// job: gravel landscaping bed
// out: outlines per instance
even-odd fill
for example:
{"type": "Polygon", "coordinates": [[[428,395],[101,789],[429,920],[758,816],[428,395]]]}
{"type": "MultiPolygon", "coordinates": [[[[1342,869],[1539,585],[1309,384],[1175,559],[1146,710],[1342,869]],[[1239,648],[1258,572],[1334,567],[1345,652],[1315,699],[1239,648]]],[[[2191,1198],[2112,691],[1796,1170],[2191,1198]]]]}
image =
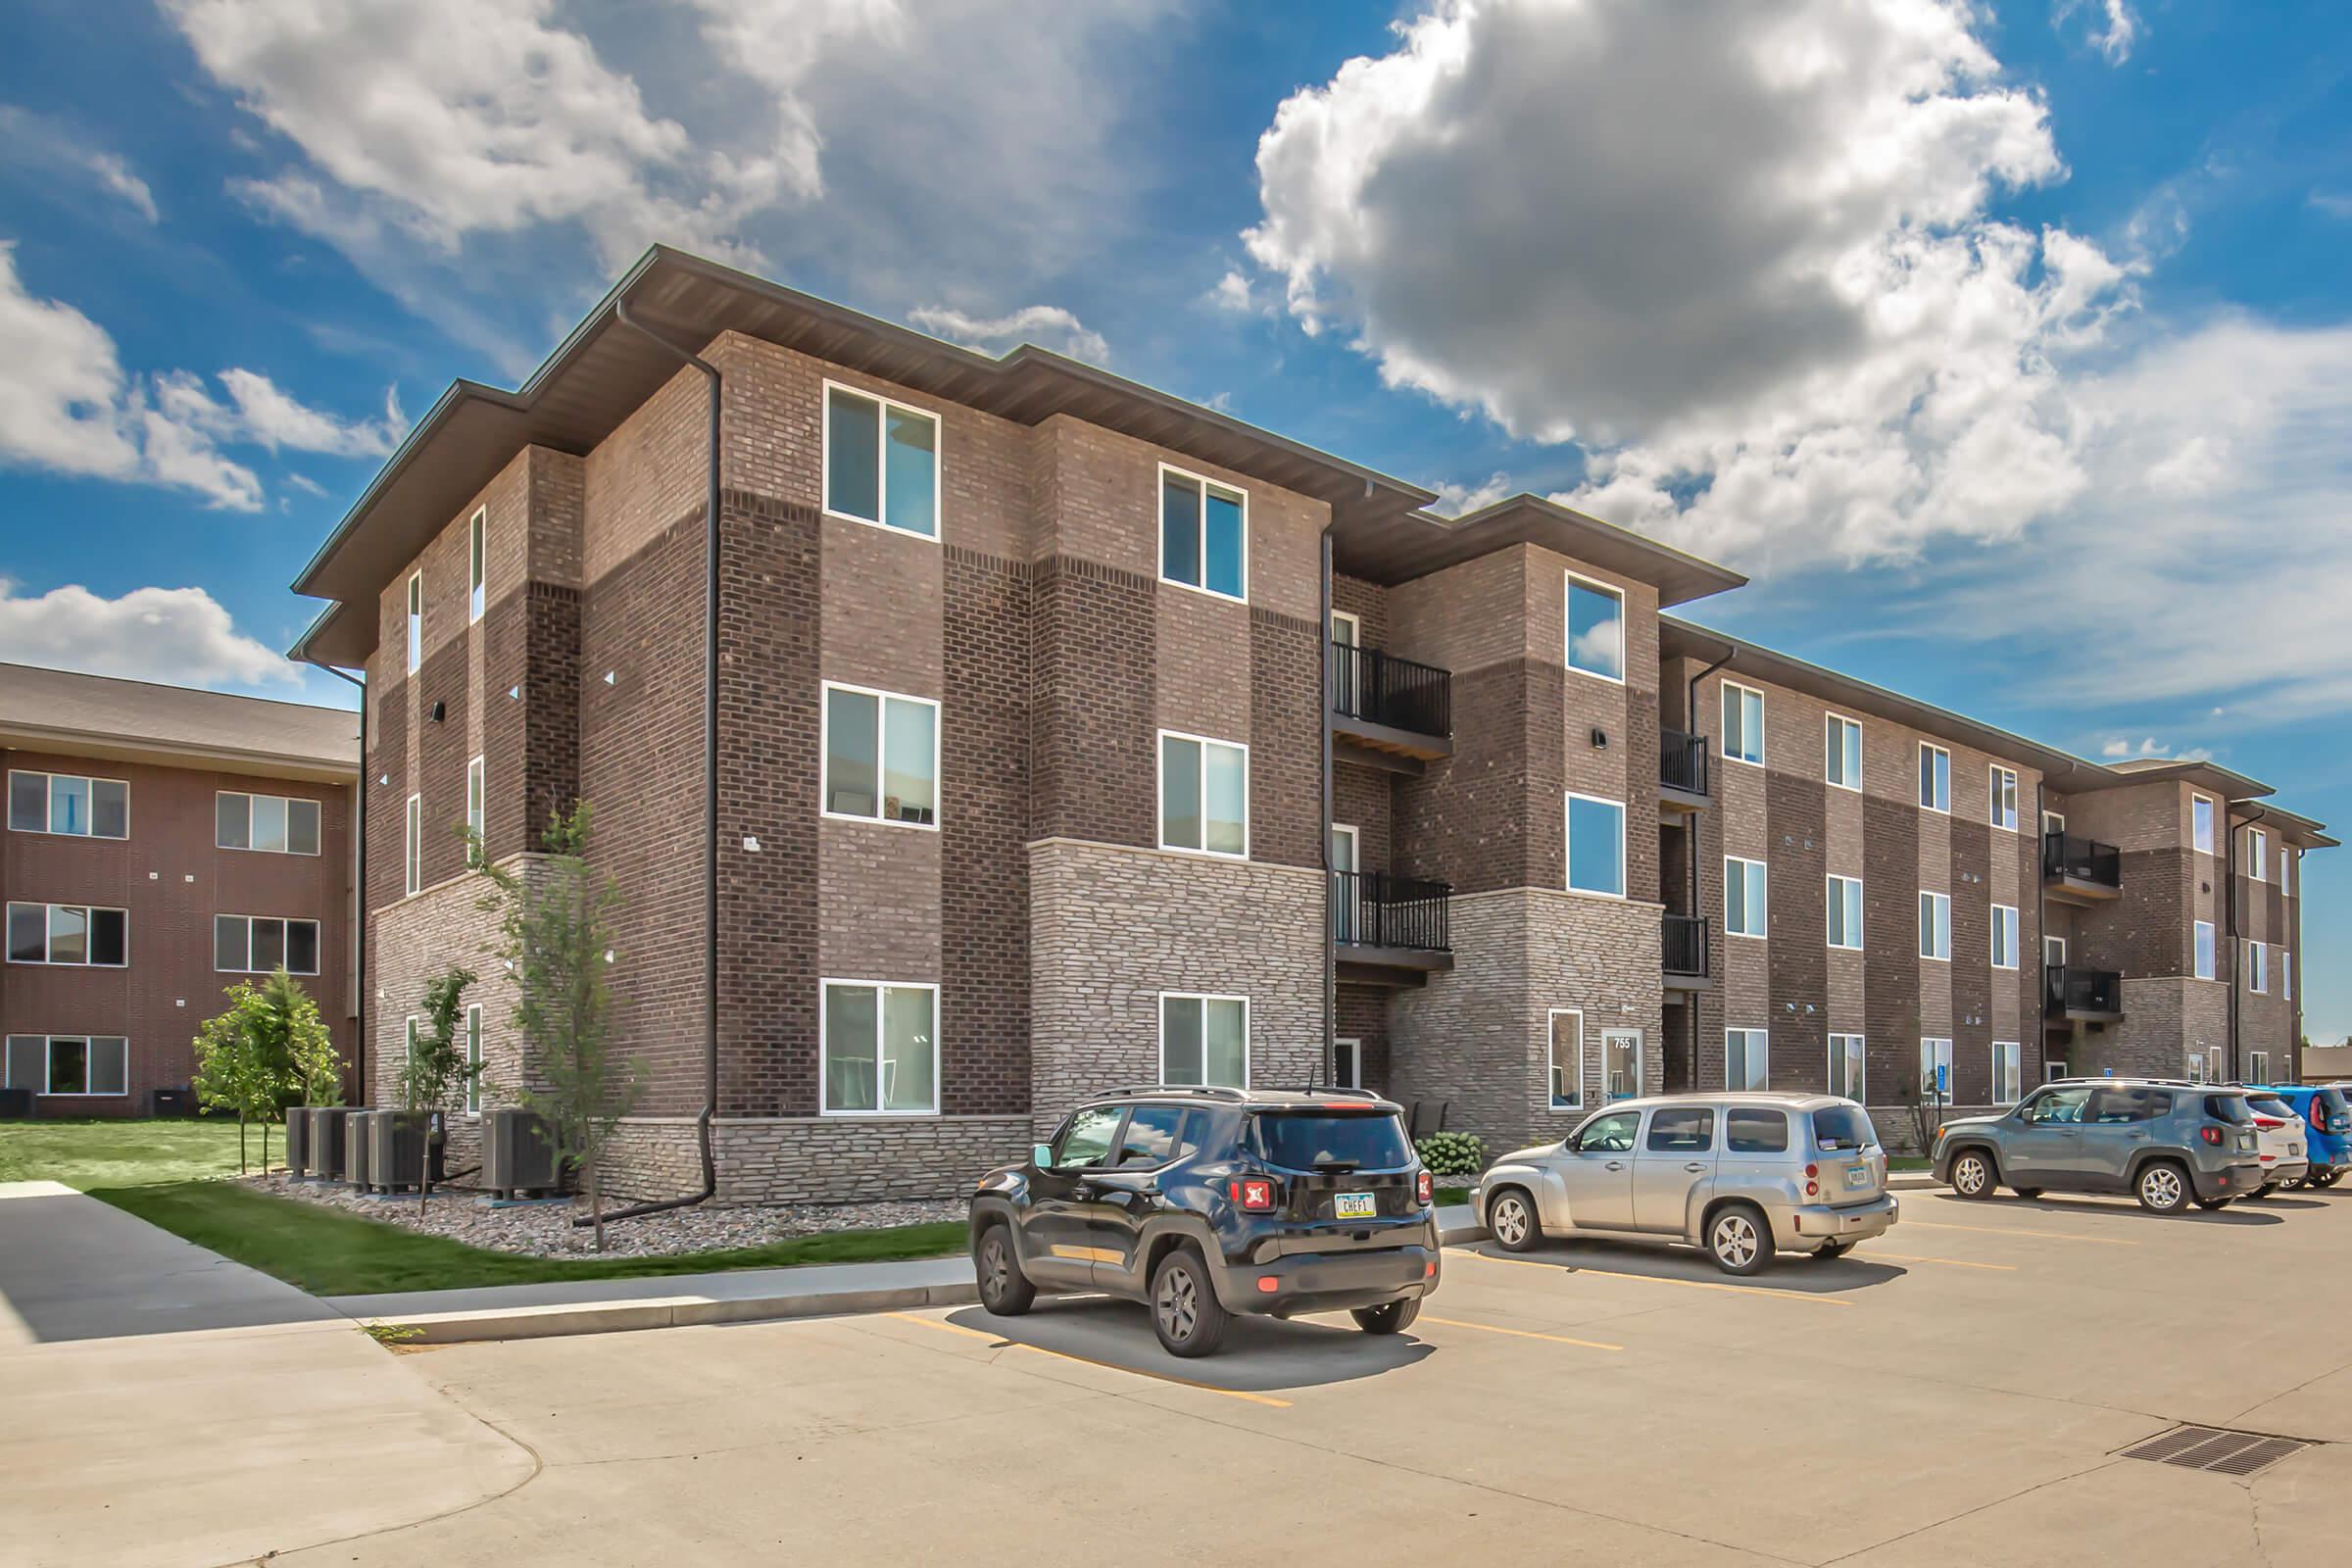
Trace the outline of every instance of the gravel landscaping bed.
{"type": "MultiPolygon", "coordinates": [[[[607,1256],[641,1256],[760,1246],[797,1237],[962,1219],[968,1207],[961,1199],[747,1207],[704,1204],[607,1226],[607,1256]]],[[[593,1229],[569,1224],[575,1210],[567,1203],[495,1208],[475,1193],[438,1189],[422,1210],[415,1196],[370,1197],[340,1185],[324,1185],[273,1174],[243,1179],[251,1189],[441,1236],[480,1249],[543,1256],[594,1254],[593,1229]]]]}

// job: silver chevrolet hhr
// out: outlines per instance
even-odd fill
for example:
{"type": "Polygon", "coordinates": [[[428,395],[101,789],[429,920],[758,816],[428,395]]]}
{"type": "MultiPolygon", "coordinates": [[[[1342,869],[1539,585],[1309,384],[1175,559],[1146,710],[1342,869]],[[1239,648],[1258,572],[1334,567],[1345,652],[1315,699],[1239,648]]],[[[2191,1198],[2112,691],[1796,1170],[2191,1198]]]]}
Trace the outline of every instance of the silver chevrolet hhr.
{"type": "Polygon", "coordinates": [[[1476,1210],[1503,1249],[1523,1252],[1547,1236],[1581,1235],[1701,1246],[1728,1273],[1749,1275],[1769,1266],[1779,1249],[1835,1258],[1862,1241],[1883,1235],[1897,1218],[1897,1201],[1886,1189],[1886,1161],[1867,1112],[1851,1100],[1826,1095],[1741,1092],[1640,1098],[1616,1102],[1587,1117],[1565,1141],[1507,1153],[1484,1173],[1472,1196],[1476,1210]]]}

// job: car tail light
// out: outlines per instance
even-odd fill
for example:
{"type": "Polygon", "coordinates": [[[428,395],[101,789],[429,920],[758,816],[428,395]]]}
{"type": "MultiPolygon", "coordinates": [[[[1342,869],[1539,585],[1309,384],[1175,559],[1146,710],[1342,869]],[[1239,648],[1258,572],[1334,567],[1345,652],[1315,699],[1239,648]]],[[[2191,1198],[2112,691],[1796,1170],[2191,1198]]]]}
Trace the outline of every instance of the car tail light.
{"type": "Polygon", "coordinates": [[[1423,1205],[1429,1205],[1434,1200],[1434,1186],[1431,1173],[1425,1169],[1418,1173],[1416,1184],[1417,1201],[1423,1205]]]}
{"type": "Polygon", "coordinates": [[[2281,1119],[2268,1116],[2256,1115],[2255,1124],[2260,1128],[2267,1130],[2274,1130],[2284,1127],[2286,1123],[2281,1119]]]}
{"type": "Polygon", "coordinates": [[[1268,1179],[1259,1177],[1234,1179],[1229,1185],[1229,1195],[1247,1212],[1265,1212],[1275,1207],[1273,1183],[1268,1179]]]}
{"type": "Polygon", "coordinates": [[[1256,1289],[1262,1294],[1275,1294],[1279,1289],[1280,1283],[1277,1276],[1260,1276],[1256,1283],[1256,1289]]]}
{"type": "Polygon", "coordinates": [[[1805,1174],[1809,1179],[1817,1177],[1819,1173],[1817,1164],[1813,1163],[1808,1163],[1805,1167],[1805,1174]]]}
{"type": "Polygon", "coordinates": [[[1433,1258],[1425,1263],[1425,1279],[1432,1279],[1436,1277],[1438,1266],[1433,1258]]]}
{"type": "Polygon", "coordinates": [[[1331,1102],[1319,1108],[1328,1110],[1350,1111],[1370,1111],[1377,1108],[1376,1103],[1365,1102],[1331,1102]]]}
{"type": "Polygon", "coordinates": [[[2224,1142],[2224,1134],[2220,1128],[2212,1126],[2204,1126],[2199,1129],[2201,1140],[2209,1146],[2220,1147],[2224,1142]]]}

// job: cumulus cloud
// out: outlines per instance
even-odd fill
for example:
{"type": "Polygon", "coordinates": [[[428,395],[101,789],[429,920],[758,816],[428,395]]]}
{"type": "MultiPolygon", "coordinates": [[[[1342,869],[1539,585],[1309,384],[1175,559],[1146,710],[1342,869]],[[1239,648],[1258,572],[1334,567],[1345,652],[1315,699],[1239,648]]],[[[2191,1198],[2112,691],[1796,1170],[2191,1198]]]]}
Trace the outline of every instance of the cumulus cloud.
{"type": "Polygon", "coordinates": [[[1474,485],[1452,482],[1441,482],[1434,486],[1440,497],[1428,510],[1443,515],[1457,516],[1473,514],[1503,499],[1512,493],[1507,474],[1497,471],[1474,485]]]}
{"type": "Polygon", "coordinates": [[[51,119],[16,106],[0,105],[0,141],[8,145],[12,159],[22,165],[79,175],[124,203],[150,224],[159,221],[160,215],[150,187],[120,155],[90,145],[86,137],[51,119]]]}
{"type": "Polygon", "coordinates": [[[2127,61],[2139,34],[2140,24],[2138,17],[2125,0],[2058,0],[2052,11],[2052,25],[2062,27],[2079,12],[2093,15],[2085,25],[2084,40],[2111,65],[2121,65],[2127,61]]]}
{"type": "Polygon", "coordinates": [[[281,656],[236,629],[227,612],[202,588],[141,587],[110,600],[74,584],[28,598],[7,579],[0,579],[0,661],[175,684],[214,687],[275,687],[300,685],[300,670],[281,656]]]}
{"type": "Polygon", "coordinates": [[[925,333],[1001,354],[1021,343],[1032,343],[1093,364],[1107,365],[1111,354],[1103,335],[1086,328],[1075,315],[1062,307],[1032,305],[996,318],[980,318],[945,306],[920,307],[907,313],[907,320],[925,333]]]}
{"type": "Polygon", "coordinates": [[[2168,743],[2160,743],[2152,736],[2147,736],[2135,743],[2124,736],[2108,740],[2100,748],[2101,759],[2112,761],[2156,760],[2161,760],[2200,761],[2211,760],[2213,753],[2207,748],[2191,748],[2178,752],[2168,743]]]}
{"type": "Polygon", "coordinates": [[[304,406],[259,372],[235,368],[220,372],[225,404],[197,375],[181,369],[135,376],[123,370],[112,335],[69,303],[31,296],[17,272],[14,244],[0,241],[0,362],[13,368],[0,381],[0,462],[64,473],[188,490],[216,509],[252,512],[261,506],[263,487],[254,470],[220,452],[221,445],[252,445],[349,456],[382,455],[407,428],[394,398],[380,419],[346,421],[304,406]]]}
{"type": "Polygon", "coordinates": [[[1249,313],[1257,307],[1250,277],[1237,270],[1228,270],[1208,293],[1207,301],[1218,309],[1238,313],[1249,313]]]}

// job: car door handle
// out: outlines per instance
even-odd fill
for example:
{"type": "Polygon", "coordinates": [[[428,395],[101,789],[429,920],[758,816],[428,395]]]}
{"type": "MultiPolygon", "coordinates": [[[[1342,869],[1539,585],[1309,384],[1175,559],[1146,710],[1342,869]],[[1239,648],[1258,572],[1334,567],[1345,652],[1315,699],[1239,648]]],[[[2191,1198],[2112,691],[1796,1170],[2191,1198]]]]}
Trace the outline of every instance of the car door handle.
{"type": "Polygon", "coordinates": [[[1617,1171],[1624,1168],[1623,1162],[1612,1160],[1604,1163],[1604,1169],[1611,1171],[1617,1171]]]}
{"type": "Polygon", "coordinates": [[[1705,1163],[1696,1161],[1687,1163],[1685,1167],[1686,1171],[1693,1173],[1703,1173],[1709,1168],[1705,1163]]]}

